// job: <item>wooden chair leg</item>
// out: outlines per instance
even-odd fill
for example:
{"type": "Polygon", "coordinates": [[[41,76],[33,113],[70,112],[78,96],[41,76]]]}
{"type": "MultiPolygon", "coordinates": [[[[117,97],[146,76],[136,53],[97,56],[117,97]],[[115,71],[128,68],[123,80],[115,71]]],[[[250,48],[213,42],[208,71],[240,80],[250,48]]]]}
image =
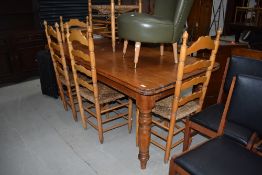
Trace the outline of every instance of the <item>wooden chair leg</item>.
{"type": "MultiPolygon", "coordinates": [[[[81,114],[82,125],[84,129],[87,129],[87,125],[85,117],[85,112],[83,106],[82,98],[79,93],[77,93],[77,97],[79,106],[80,116],[81,114]]],[[[79,92],[78,89],[80,88],[77,88],[77,92],[79,92]]]]}
{"type": "Polygon", "coordinates": [[[178,63],[177,48],[177,43],[173,43],[173,45],[172,43],[173,47],[174,61],[176,63],[178,63]]]}
{"type": "Polygon", "coordinates": [[[77,115],[74,102],[72,95],[71,89],[70,85],[67,86],[68,90],[69,100],[71,105],[72,115],[73,113],[73,118],[76,122],[77,120],[77,115]]]}
{"type": "Polygon", "coordinates": [[[137,107],[136,112],[136,144],[137,148],[139,146],[138,139],[139,141],[138,137],[139,125],[139,110],[137,107]]]}
{"type": "Polygon", "coordinates": [[[135,45],[135,59],[134,57],[135,68],[136,70],[136,66],[138,61],[140,51],[141,43],[142,42],[136,42],[135,45]]]}
{"type": "Polygon", "coordinates": [[[184,136],[183,151],[184,151],[188,150],[189,146],[191,132],[190,125],[189,117],[186,118],[185,129],[184,136]]]}
{"type": "Polygon", "coordinates": [[[169,175],[176,175],[177,171],[176,173],[174,158],[175,160],[174,156],[173,156],[170,161],[169,170],[169,175]]]}
{"type": "Polygon", "coordinates": [[[164,163],[168,163],[168,162],[170,155],[170,151],[172,146],[172,142],[174,130],[175,124],[175,118],[171,118],[170,122],[170,126],[169,128],[167,140],[165,152],[164,163]]]}
{"type": "Polygon", "coordinates": [[[129,97],[128,110],[128,129],[129,133],[131,133],[132,127],[132,104],[133,106],[132,101],[129,97]]]}
{"type": "Polygon", "coordinates": [[[97,104],[96,106],[96,110],[97,124],[98,128],[99,140],[102,145],[104,140],[103,137],[103,131],[102,124],[102,120],[100,112],[100,109],[97,108],[97,104]]]}
{"type": "Polygon", "coordinates": [[[59,94],[62,102],[65,110],[68,111],[68,109],[65,97],[63,87],[61,83],[62,82],[58,82],[59,94]]]}
{"type": "Polygon", "coordinates": [[[164,54],[164,44],[160,44],[160,56],[163,56],[164,54]]]}
{"type": "Polygon", "coordinates": [[[113,52],[115,52],[115,43],[116,39],[115,26],[115,9],[114,0],[111,0],[111,32],[112,46],[113,52]]]}
{"type": "Polygon", "coordinates": [[[123,54],[123,56],[124,58],[127,50],[128,43],[128,40],[124,40],[123,54]]]}

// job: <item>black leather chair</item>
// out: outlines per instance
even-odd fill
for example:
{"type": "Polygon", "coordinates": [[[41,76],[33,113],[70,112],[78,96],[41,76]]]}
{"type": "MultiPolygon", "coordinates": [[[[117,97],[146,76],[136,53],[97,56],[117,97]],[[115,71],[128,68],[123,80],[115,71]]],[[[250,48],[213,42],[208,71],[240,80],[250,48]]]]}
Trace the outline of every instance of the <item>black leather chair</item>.
{"type": "MultiPolygon", "coordinates": [[[[234,175],[232,174],[245,175],[249,174],[256,175],[260,175],[262,172],[262,157],[247,149],[230,137],[224,134],[208,141],[205,143],[171,160],[170,165],[170,170],[169,175],[181,174],[208,175],[234,175]]],[[[228,103],[227,110],[227,117],[228,121],[233,122],[241,126],[261,135],[262,133],[262,100],[261,102],[262,94],[262,78],[258,77],[243,75],[241,75],[236,78],[235,85],[230,102],[228,103]]]]}
{"type": "MultiPolygon", "coordinates": [[[[222,94],[228,94],[230,85],[233,77],[238,74],[244,74],[257,76],[262,78],[262,61],[250,58],[237,56],[232,56],[228,61],[225,70],[224,74],[224,78],[222,82],[220,90],[219,97],[216,104],[210,106],[198,113],[190,117],[186,123],[186,127],[185,131],[186,131],[183,150],[188,150],[192,130],[196,130],[200,133],[212,138],[217,136],[219,131],[221,131],[223,124],[222,115],[224,111],[225,104],[222,103],[222,94]]],[[[239,125],[236,123],[228,121],[224,131],[226,135],[234,139],[240,143],[249,147],[252,146],[248,143],[251,139],[252,131],[239,125]]]]}

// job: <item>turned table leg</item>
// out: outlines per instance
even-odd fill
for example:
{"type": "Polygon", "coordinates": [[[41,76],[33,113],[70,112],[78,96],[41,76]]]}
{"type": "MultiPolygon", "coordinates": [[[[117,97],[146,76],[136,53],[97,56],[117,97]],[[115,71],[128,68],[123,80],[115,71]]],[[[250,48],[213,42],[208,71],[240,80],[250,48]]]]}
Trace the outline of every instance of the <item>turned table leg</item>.
{"type": "Polygon", "coordinates": [[[139,129],[138,134],[139,151],[138,158],[140,161],[141,169],[145,169],[146,167],[147,161],[148,161],[150,156],[149,153],[149,152],[151,129],[152,118],[151,113],[153,106],[154,108],[155,101],[153,97],[151,96],[139,96],[137,99],[137,105],[139,109],[139,129]]]}

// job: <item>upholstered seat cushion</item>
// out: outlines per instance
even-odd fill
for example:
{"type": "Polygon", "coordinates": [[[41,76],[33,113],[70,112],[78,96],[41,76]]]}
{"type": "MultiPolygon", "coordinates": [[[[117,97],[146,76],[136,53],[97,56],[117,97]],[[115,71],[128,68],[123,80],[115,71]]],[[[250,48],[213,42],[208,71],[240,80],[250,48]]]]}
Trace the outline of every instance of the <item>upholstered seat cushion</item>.
{"type": "Polygon", "coordinates": [[[174,42],[172,41],[174,30],[174,25],[173,21],[168,20],[162,17],[158,17],[146,14],[140,13],[131,12],[129,13],[123,14],[118,17],[118,26],[119,30],[121,28],[118,32],[119,37],[122,38],[133,41],[139,42],[160,43],[170,43],[174,42]]]}
{"type": "MultiPolygon", "coordinates": [[[[153,112],[165,118],[170,119],[170,116],[172,108],[173,96],[171,96],[159,101],[158,101],[152,111],[153,112]]],[[[198,102],[194,101],[192,101],[178,108],[177,112],[176,117],[177,120],[181,119],[191,114],[196,111],[199,107],[198,102]]]]}
{"type": "MultiPolygon", "coordinates": [[[[224,108],[224,105],[222,104],[214,104],[216,105],[212,105],[200,112],[190,117],[190,120],[204,127],[216,132],[218,131],[219,126],[222,116],[224,108]]],[[[228,136],[242,144],[245,145],[247,144],[252,134],[252,131],[239,125],[234,123],[234,122],[227,121],[226,124],[225,131],[224,129],[224,134],[228,136]]]]}
{"type": "MultiPolygon", "coordinates": [[[[124,97],[124,95],[109,87],[103,84],[99,83],[98,82],[98,87],[99,103],[102,104],[117,100],[124,97]]],[[[80,95],[86,99],[94,103],[95,103],[94,96],[93,92],[85,88],[80,87],[80,95]]]]}
{"type": "Polygon", "coordinates": [[[237,143],[233,141],[226,136],[222,136],[211,140],[196,148],[178,157],[173,161],[191,174],[198,175],[235,175],[233,174],[242,175],[260,175],[262,171],[262,157],[261,157],[246,149],[237,143]]]}

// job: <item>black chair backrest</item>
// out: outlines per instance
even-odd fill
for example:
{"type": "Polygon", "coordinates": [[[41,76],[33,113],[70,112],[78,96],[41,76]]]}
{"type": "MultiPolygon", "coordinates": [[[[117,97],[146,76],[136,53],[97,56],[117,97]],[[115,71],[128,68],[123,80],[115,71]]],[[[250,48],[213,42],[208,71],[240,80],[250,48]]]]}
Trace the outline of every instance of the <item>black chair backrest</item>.
{"type": "Polygon", "coordinates": [[[190,13],[194,0],[175,0],[177,3],[174,16],[174,24],[173,41],[176,42],[177,42],[181,36],[184,30],[187,19],[190,13]]]}
{"type": "Polygon", "coordinates": [[[232,56],[230,60],[229,66],[225,81],[224,88],[224,90],[227,94],[229,91],[230,87],[233,77],[239,74],[251,75],[259,77],[262,77],[262,60],[259,60],[246,57],[236,56],[232,56]]]}
{"type": "Polygon", "coordinates": [[[260,136],[262,133],[262,78],[248,75],[241,75],[237,76],[234,89],[230,103],[227,115],[227,119],[232,122],[236,123],[251,130],[257,132],[260,136]]]}

